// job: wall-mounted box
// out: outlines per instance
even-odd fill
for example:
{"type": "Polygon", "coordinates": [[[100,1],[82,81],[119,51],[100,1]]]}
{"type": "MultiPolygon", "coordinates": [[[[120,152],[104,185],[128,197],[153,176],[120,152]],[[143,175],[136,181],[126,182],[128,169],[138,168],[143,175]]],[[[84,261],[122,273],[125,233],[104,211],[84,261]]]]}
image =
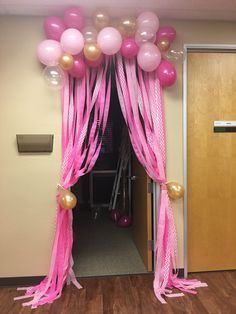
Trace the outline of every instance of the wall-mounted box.
{"type": "Polygon", "coordinates": [[[53,135],[51,134],[17,134],[16,137],[18,149],[19,154],[20,153],[51,153],[53,150],[53,135]]]}

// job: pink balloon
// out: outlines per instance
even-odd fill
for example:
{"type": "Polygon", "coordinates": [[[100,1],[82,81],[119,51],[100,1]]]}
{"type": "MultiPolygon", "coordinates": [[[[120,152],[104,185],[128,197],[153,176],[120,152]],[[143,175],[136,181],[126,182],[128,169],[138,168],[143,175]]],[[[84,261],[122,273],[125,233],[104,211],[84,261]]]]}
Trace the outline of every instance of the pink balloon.
{"type": "Polygon", "coordinates": [[[62,49],[61,48],[60,43],[54,40],[44,40],[38,45],[37,52],[38,59],[45,65],[50,66],[57,65],[58,63],[58,61],[62,53],[62,49]]]}
{"type": "Polygon", "coordinates": [[[92,68],[96,68],[100,66],[104,61],[104,56],[102,53],[98,59],[93,61],[86,59],[85,61],[88,66],[92,68]]]}
{"type": "Polygon", "coordinates": [[[159,27],[159,20],[155,13],[154,13],[150,11],[145,11],[140,14],[137,19],[137,24],[138,28],[141,28],[145,26],[151,28],[154,32],[158,32],[157,31],[159,27]]]}
{"type": "Polygon", "coordinates": [[[68,28],[70,29],[65,30],[62,35],[61,38],[61,46],[63,50],[64,51],[73,55],[77,55],[78,54],[82,51],[84,44],[84,40],[83,36],[80,31],[76,30],[78,29],[68,28]]]}
{"type": "Polygon", "coordinates": [[[149,72],[153,71],[157,68],[160,63],[161,59],[161,54],[158,48],[152,43],[146,43],[141,46],[137,56],[137,60],[139,65],[142,70],[149,72]]]}
{"type": "Polygon", "coordinates": [[[116,29],[112,27],[105,27],[99,32],[97,38],[97,42],[100,48],[104,54],[109,55],[113,55],[119,51],[121,47],[122,43],[122,37],[119,31],[116,29]]]}
{"type": "Polygon", "coordinates": [[[74,58],[74,64],[72,68],[68,72],[72,77],[81,79],[82,78],[84,77],[86,69],[85,63],[82,57],[81,56],[77,56],[75,57],[74,58]]]}
{"type": "Polygon", "coordinates": [[[59,41],[62,34],[66,28],[64,23],[59,17],[53,16],[48,16],[44,21],[44,30],[46,35],[48,39],[51,39],[59,41]]]}
{"type": "Polygon", "coordinates": [[[173,85],[176,81],[177,76],[175,67],[168,61],[163,59],[157,69],[157,77],[159,78],[161,86],[164,87],[168,87],[173,85]]]}
{"type": "Polygon", "coordinates": [[[156,41],[160,41],[163,38],[168,38],[169,42],[171,43],[175,40],[176,36],[176,30],[171,26],[166,26],[164,27],[160,27],[156,35],[156,41]]]}
{"type": "Polygon", "coordinates": [[[138,52],[139,47],[134,39],[135,38],[125,38],[122,43],[121,50],[121,55],[125,57],[126,58],[132,58],[136,56],[138,52]]]}
{"type": "Polygon", "coordinates": [[[80,30],[84,27],[85,23],[85,19],[80,8],[75,6],[76,7],[71,7],[66,10],[64,14],[64,21],[67,28],[74,28],[80,30]]]}
{"type": "Polygon", "coordinates": [[[130,226],[132,222],[132,218],[129,216],[125,215],[121,217],[118,221],[117,225],[120,227],[121,227],[125,228],[130,226]]]}

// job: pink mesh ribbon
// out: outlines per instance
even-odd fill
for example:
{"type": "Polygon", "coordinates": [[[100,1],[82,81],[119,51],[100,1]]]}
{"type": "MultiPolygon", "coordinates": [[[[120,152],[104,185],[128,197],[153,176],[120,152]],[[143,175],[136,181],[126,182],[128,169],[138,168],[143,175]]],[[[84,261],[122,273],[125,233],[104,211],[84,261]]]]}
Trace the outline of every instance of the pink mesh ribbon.
{"type": "MultiPolygon", "coordinates": [[[[76,80],[67,76],[67,81],[62,92],[62,156],[61,187],[67,189],[76,183],[79,178],[89,172],[93,167],[98,157],[100,150],[103,136],[106,126],[109,108],[111,87],[111,79],[108,71],[109,59],[106,59],[105,66],[98,69],[87,70],[86,75],[82,80],[76,80]]],[[[59,202],[59,192],[57,198],[57,206],[56,229],[54,240],[49,273],[38,285],[24,288],[18,288],[18,290],[26,290],[25,295],[14,298],[17,300],[27,298],[32,298],[29,302],[23,303],[23,306],[30,306],[35,309],[40,305],[47,303],[51,303],[60,297],[65,284],[72,282],[78,289],[82,288],[78,282],[73,271],[72,244],[73,240],[72,221],[72,211],[61,208],[59,202]]]]}
{"type": "Polygon", "coordinates": [[[163,99],[162,90],[155,72],[147,73],[136,67],[136,60],[122,60],[122,57],[118,55],[116,59],[116,82],[121,109],[128,128],[133,148],[138,159],[148,174],[153,180],[161,185],[160,201],[157,220],[157,230],[155,250],[156,258],[155,276],[153,285],[155,294],[158,299],[161,303],[167,303],[162,296],[175,297],[183,296],[183,292],[196,293],[195,288],[208,286],[206,284],[196,280],[181,279],[177,277],[177,270],[176,266],[178,258],[177,240],[174,220],[172,210],[165,183],[166,181],[166,150],[164,104],[163,99]],[[172,288],[177,288],[182,293],[172,293],[172,288]]]}

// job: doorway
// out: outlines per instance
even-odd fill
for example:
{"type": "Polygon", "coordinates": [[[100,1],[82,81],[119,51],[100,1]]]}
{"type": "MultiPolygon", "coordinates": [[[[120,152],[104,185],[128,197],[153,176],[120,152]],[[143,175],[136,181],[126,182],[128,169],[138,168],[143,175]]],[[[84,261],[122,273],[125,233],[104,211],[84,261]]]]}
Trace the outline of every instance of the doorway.
{"type": "Polygon", "coordinates": [[[93,169],[89,174],[81,178],[78,182],[72,189],[73,193],[77,196],[78,204],[73,213],[73,220],[74,242],[73,247],[74,269],[76,276],[82,277],[112,275],[135,274],[146,273],[153,270],[153,253],[152,249],[153,229],[152,222],[153,210],[153,196],[150,186],[151,181],[143,168],[137,160],[132,150],[127,129],[120,107],[113,69],[111,69],[112,77],[112,86],[109,115],[106,130],[102,140],[101,152],[93,169]],[[112,196],[119,168],[120,161],[122,157],[122,148],[125,142],[125,148],[129,147],[129,152],[127,156],[126,166],[122,169],[119,183],[117,186],[116,202],[112,196]],[[111,213],[114,208],[122,215],[131,217],[131,223],[127,226],[120,226],[118,221],[111,219],[111,213]]]}
{"type": "Polygon", "coordinates": [[[185,263],[189,272],[223,270],[236,269],[236,252],[234,248],[236,240],[236,231],[235,226],[236,214],[235,210],[236,204],[236,192],[234,183],[236,179],[236,137],[235,133],[236,127],[236,81],[235,77],[236,53],[231,49],[222,50],[216,49],[199,50],[194,49],[188,50],[187,64],[186,99],[187,103],[185,109],[186,116],[185,141],[185,154],[187,162],[185,170],[185,177],[187,185],[187,197],[185,201],[185,216],[186,220],[185,229],[189,227],[186,236],[186,247],[187,256],[185,263]]]}

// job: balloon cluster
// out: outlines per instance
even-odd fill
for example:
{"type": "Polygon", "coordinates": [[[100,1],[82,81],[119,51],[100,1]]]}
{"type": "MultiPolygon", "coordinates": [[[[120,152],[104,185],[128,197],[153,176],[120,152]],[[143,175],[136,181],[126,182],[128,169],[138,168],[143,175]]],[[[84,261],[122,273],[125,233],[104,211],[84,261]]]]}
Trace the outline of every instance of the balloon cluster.
{"type": "Polygon", "coordinates": [[[91,25],[85,25],[85,17],[79,7],[70,7],[64,13],[63,19],[55,16],[50,16],[45,19],[44,24],[44,29],[47,39],[41,42],[38,47],[37,52],[38,57],[41,63],[47,66],[44,71],[44,77],[49,86],[56,88],[61,88],[65,80],[64,71],[68,72],[74,78],[83,78],[86,70],[86,66],[95,68],[103,63],[104,55],[112,56],[120,51],[121,55],[126,59],[137,58],[138,64],[142,70],[149,72],[156,70],[159,79],[162,86],[165,87],[173,85],[176,79],[176,71],[174,66],[166,59],[177,58],[179,53],[171,54],[174,50],[170,50],[171,43],[175,40],[176,32],[174,28],[170,26],[166,27],[160,27],[158,18],[155,13],[147,11],[140,14],[137,18],[133,17],[126,17],[119,20],[116,27],[112,26],[113,22],[110,17],[105,11],[101,10],[96,11],[93,16],[91,25]]]}

